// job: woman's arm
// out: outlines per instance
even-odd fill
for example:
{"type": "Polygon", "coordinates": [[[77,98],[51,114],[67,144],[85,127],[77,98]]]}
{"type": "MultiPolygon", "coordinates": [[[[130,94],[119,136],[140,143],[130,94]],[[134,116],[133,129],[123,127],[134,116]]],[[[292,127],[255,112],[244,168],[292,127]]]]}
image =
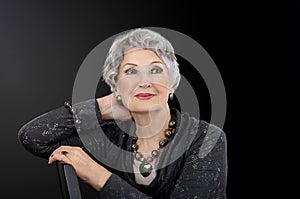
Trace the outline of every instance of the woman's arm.
{"type": "MultiPolygon", "coordinates": [[[[83,146],[74,123],[74,118],[68,107],[62,106],[36,117],[21,127],[18,133],[19,140],[26,150],[33,154],[43,158],[49,158],[50,154],[57,148],[62,145],[79,146],[83,146]]],[[[109,95],[97,99],[97,103],[93,100],[88,100],[74,105],[73,107],[78,108],[77,111],[82,118],[86,118],[88,120],[83,122],[82,126],[89,128],[91,123],[94,125],[100,124],[103,130],[112,133],[116,127],[114,122],[106,122],[105,119],[113,119],[113,116],[118,117],[123,120],[129,118],[129,112],[124,108],[116,103],[112,93],[109,95]],[[96,108],[101,111],[95,121],[88,121],[89,115],[95,115],[96,108]],[[119,114],[113,114],[112,111],[113,110],[112,105],[114,105],[114,109],[118,110],[119,114]]]]}
{"type": "Polygon", "coordinates": [[[48,163],[51,164],[56,161],[58,161],[72,165],[75,170],[78,177],[97,191],[98,191],[97,198],[128,198],[137,199],[152,198],[141,192],[129,184],[124,180],[117,175],[112,173],[102,166],[96,162],[79,147],[61,146],[54,151],[51,155],[49,159],[48,163]]]}
{"type": "Polygon", "coordinates": [[[76,132],[72,115],[66,107],[62,106],[41,115],[33,119],[21,127],[19,131],[18,136],[20,142],[24,147],[28,151],[33,154],[43,158],[48,158],[55,149],[61,145],[66,145],[81,146],[80,140],[76,132]]]}

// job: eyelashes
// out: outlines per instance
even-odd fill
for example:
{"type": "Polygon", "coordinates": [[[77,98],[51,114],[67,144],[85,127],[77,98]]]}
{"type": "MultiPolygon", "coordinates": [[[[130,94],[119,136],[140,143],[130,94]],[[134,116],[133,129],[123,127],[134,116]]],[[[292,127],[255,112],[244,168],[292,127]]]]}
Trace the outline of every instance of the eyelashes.
{"type": "MultiPolygon", "coordinates": [[[[150,71],[151,74],[160,74],[164,72],[162,71],[164,71],[162,67],[157,66],[153,66],[150,71]]],[[[137,70],[133,67],[131,68],[130,68],[124,71],[125,74],[128,75],[132,75],[137,74],[138,70],[137,70]]]]}
{"type": "Polygon", "coordinates": [[[152,68],[151,71],[152,74],[159,74],[163,72],[163,69],[159,67],[154,67],[156,68],[152,68]]]}
{"type": "Polygon", "coordinates": [[[137,70],[133,68],[128,68],[130,69],[125,70],[125,74],[130,75],[138,73],[137,72],[137,70]]]}

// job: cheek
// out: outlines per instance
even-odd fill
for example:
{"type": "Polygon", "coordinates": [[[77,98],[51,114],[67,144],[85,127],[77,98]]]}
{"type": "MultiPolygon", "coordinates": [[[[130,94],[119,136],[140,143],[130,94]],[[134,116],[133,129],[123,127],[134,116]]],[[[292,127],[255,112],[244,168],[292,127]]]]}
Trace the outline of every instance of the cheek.
{"type": "Polygon", "coordinates": [[[130,79],[122,79],[118,81],[116,87],[117,85],[117,91],[122,95],[124,95],[124,97],[132,92],[136,86],[133,81],[130,81],[130,79]]]}
{"type": "Polygon", "coordinates": [[[160,93],[167,93],[171,91],[171,89],[169,83],[170,83],[168,78],[160,78],[162,79],[158,79],[160,80],[156,82],[153,82],[153,86],[154,84],[156,88],[160,93]]]}
{"type": "Polygon", "coordinates": [[[166,101],[163,99],[167,99],[170,92],[170,90],[168,89],[169,88],[162,85],[158,85],[156,86],[155,86],[158,93],[159,93],[160,99],[166,101]]]}

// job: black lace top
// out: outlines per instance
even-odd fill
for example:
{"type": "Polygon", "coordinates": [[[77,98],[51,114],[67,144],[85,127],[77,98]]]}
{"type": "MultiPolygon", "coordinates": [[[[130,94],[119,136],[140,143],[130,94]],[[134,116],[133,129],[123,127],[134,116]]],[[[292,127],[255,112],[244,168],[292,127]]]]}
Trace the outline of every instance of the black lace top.
{"type": "Polygon", "coordinates": [[[195,118],[186,113],[182,113],[172,108],[172,114],[176,116],[176,131],[160,156],[157,174],[153,181],[148,185],[137,184],[134,177],[132,165],[134,159],[131,150],[132,136],[135,126],[133,121],[118,122],[113,120],[107,121],[102,119],[98,104],[95,98],[72,105],[76,111],[76,117],[73,116],[68,109],[63,106],[59,107],[37,117],[30,121],[21,128],[18,135],[20,142],[30,153],[43,158],[48,158],[55,149],[62,145],[81,146],[99,163],[113,173],[104,186],[101,191],[97,193],[97,198],[196,198],[204,199],[219,198],[226,199],[227,162],[226,137],[223,131],[216,126],[195,118]]]}

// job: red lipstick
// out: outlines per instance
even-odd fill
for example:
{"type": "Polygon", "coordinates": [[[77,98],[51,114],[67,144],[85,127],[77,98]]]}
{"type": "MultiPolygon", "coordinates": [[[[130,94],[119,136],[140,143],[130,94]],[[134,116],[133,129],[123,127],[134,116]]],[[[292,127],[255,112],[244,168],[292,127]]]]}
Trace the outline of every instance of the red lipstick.
{"type": "Polygon", "coordinates": [[[156,95],[149,93],[140,93],[134,96],[141,100],[148,100],[152,98],[152,97],[156,95]]]}

